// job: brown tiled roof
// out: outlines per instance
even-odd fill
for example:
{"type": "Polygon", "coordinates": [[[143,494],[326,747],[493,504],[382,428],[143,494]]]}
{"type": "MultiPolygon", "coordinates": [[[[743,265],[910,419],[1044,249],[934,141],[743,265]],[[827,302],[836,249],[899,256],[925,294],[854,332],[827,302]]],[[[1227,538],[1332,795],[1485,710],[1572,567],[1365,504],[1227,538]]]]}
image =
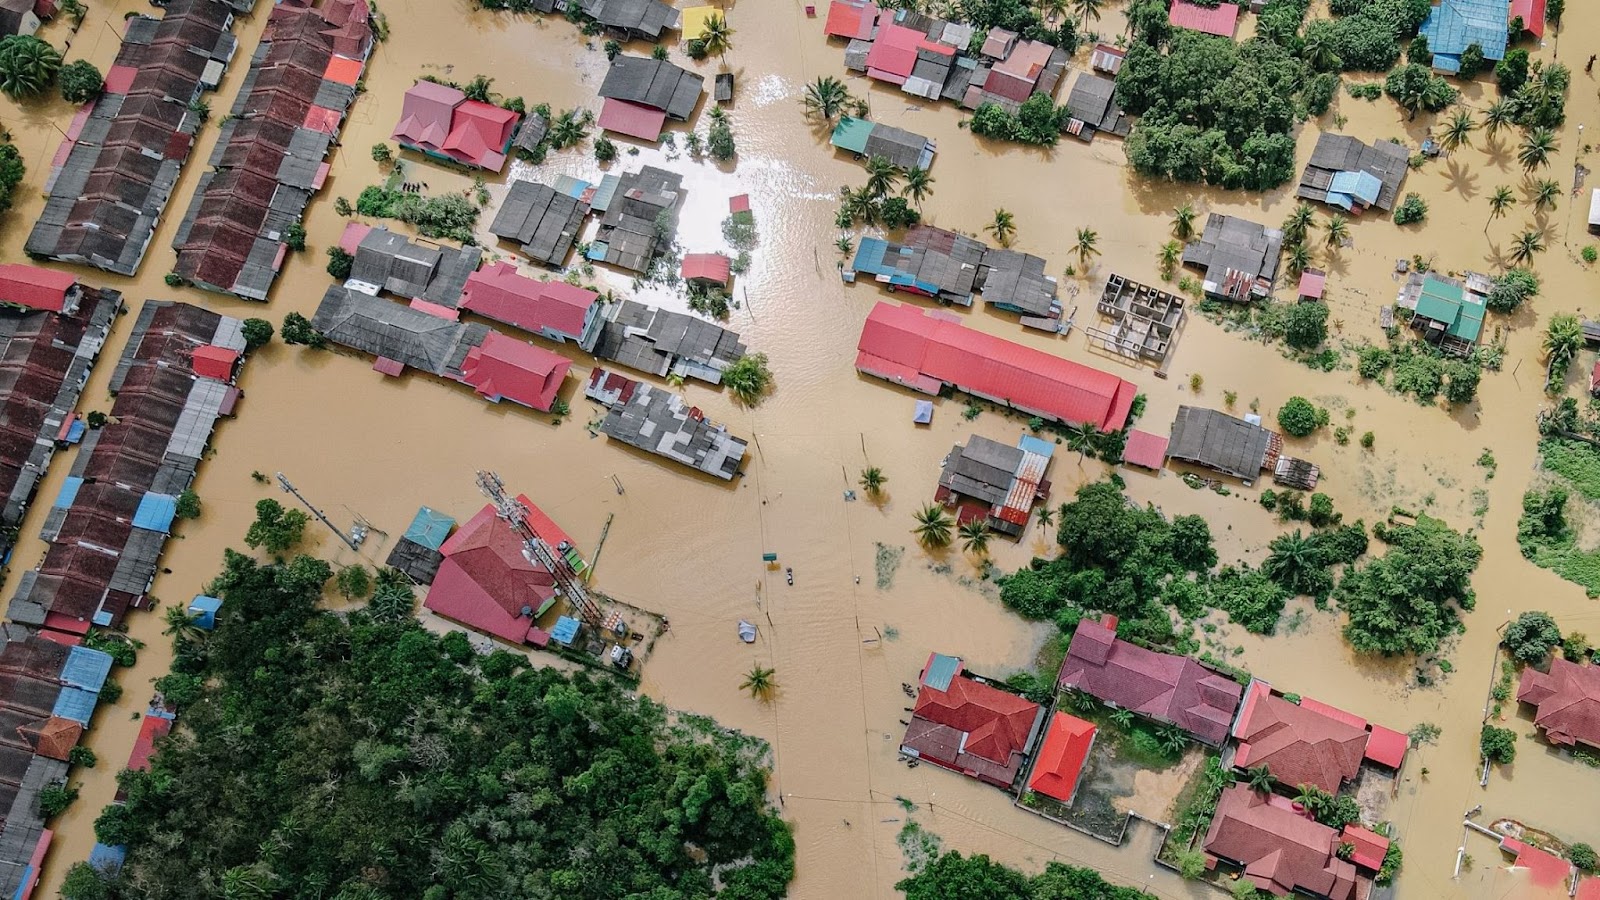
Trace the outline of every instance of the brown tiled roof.
{"type": "Polygon", "coordinates": [[[1531,667],[1524,669],[1517,694],[1518,700],[1536,706],[1535,722],[1551,743],[1566,746],[1582,743],[1600,749],[1600,668],[1590,665],[1579,665],[1558,657],[1552,659],[1549,674],[1542,673],[1531,667]]]}
{"type": "Polygon", "coordinates": [[[23,737],[33,748],[36,755],[63,762],[68,760],[70,752],[77,744],[84,730],[82,724],[63,718],[53,716],[19,729],[23,737]]]}
{"type": "Polygon", "coordinates": [[[1240,742],[1235,761],[1242,768],[1266,766],[1276,780],[1288,786],[1312,785],[1330,793],[1337,793],[1344,781],[1353,779],[1359,772],[1368,737],[1365,729],[1304,707],[1272,694],[1264,683],[1256,682],[1234,735],[1240,742]]]}
{"type": "Polygon", "coordinates": [[[1222,793],[1204,843],[1206,852],[1244,866],[1246,875],[1261,889],[1282,897],[1296,891],[1330,900],[1354,900],[1365,895],[1367,886],[1353,864],[1336,856],[1337,832],[1294,811],[1285,798],[1273,798],[1237,784],[1222,793]]]}
{"type": "Polygon", "coordinates": [[[1239,684],[1202,666],[1190,658],[1148,650],[1115,637],[1115,631],[1101,623],[1086,619],[1079,622],[1060,672],[1059,685],[1078,688],[1102,700],[1160,720],[1173,723],[1203,741],[1217,746],[1225,739],[1244,690],[1239,684]]]}

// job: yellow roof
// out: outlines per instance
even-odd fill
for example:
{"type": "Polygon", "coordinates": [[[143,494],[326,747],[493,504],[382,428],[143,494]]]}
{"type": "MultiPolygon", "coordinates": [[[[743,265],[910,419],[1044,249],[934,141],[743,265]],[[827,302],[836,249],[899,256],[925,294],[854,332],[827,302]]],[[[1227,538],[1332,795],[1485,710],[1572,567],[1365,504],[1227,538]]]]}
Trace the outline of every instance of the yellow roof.
{"type": "Polygon", "coordinates": [[[696,6],[681,9],[681,34],[686,39],[692,39],[699,38],[703,33],[707,22],[711,17],[723,14],[721,9],[711,6],[696,6]]]}

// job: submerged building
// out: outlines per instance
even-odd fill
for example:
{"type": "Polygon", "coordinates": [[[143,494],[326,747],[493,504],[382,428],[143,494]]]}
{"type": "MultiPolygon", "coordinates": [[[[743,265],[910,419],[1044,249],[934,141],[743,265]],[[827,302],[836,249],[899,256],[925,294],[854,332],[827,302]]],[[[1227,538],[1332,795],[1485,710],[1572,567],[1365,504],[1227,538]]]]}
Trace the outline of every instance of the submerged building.
{"type": "Polygon", "coordinates": [[[600,426],[601,433],[647,452],[667,458],[723,480],[730,480],[737,474],[748,447],[747,442],[728,433],[726,427],[708,421],[698,408],[686,405],[679,395],[668,390],[632,380],[597,367],[592,370],[586,389],[586,396],[610,408],[600,426]]]}
{"type": "Polygon", "coordinates": [[[746,354],[746,348],[738,334],[699,317],[663,310],[628,300],[605,306],[599,331],[589,331],[591,343],[584,343],[584,349],[599,359],[660,377],[671,374],[719,385],[724,371],[746,354]]]}

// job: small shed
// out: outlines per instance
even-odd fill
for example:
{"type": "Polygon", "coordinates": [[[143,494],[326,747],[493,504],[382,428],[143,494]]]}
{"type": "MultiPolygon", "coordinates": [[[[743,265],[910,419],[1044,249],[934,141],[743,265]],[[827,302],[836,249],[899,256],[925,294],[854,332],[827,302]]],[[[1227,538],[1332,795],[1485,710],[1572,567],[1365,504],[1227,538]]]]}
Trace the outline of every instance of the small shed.
{"type": "Polygon", "coordinates": [[[560,616],[550,632],[551,638],[563,646],[571,647],[577,639],[580,627],[578,620],[568,616],[560,616]]]}
{"type": "Polygon", "coordinates": [[[209,631],[215,628],[216,622],[216,615],[222,604],[222,600],[215,597],[203,595],[197,595],[188,606],[186,613],[197,627],[209,631]]]}
{"type": "Polygon", "coordinates": [[[1324,271],[1316,269],[1306,269],[1301,275],[1298,290],[1298,297],[1301,302],[1308,302],[1322,300],[1325,288],[1326,275],[1324,271]]]}
{"type": "Polygon", "coordinates": [[[1091,67],[1095,70],[1114,76],[1120,71],[1126,56],[1126,50],[1104,43],[1097,43],[1093,49],[1091,59],[1091,67]]]}
{"type": "Polygon", "coordinates": [[[730,198],[729,203],[729,208],[730,214],[749,214],[751,210],[750,198],[748,194],[739,194],[730,198]]]}
{"type": "Polygon", "coordinates": [[[726,103],[732,101],[735,85],[733,73],[724,72],[716,75],[714,82],[714,99],[720,103],[726,103]]]}
{"type": "Polygon", "coordinates": [[[731,277],[731,261],[727,256],[720,253],[694,253],[683,256],[681,275],[688,284],[722,288],[726,288],[731,277]]]}
{"type": "Polygon", "coordinates": [[[1169,441],[1165,437],[1131,428],[1123,452],[1123,459],[1125,463],[1154,471],[1160,471],[1165,465],[1169,441]]]}
{"type": "Polygon", "coordinates": [[[915,400],[914,416],[913,420],[915,424],[930,424],[933,417],[934,409],[933,402],[928,400],[915,400]]]}
{"type": "Polygon", "coordinates": [[[456,520],[447,514],[422,506],[419,510],[404,534],[404,538],[432,550],[438,551],[456,524],[456,520]]]}

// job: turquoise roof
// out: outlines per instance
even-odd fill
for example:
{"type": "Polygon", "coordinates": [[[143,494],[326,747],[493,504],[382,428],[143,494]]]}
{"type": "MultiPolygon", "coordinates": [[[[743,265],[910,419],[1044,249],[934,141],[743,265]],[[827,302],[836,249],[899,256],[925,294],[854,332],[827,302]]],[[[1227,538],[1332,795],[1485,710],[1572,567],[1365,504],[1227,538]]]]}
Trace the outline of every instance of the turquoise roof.
{"type": "Polygon", "coordinates": [[[1509,0],[1444,0],[1439,5],[1432,8],[1418,32],[1427,39],[1429,49],[1434,55],[1433,65],[1437,69],[1453,72],[1459,70],[1459,56],[1469,45],[1478,44],[1486,59],[1496,61],[1502,59],[1506,51],[1509,22],[1509,0]]]}
{"type": "Polygon", "coordinates": [[[450,516],[425,506],[420,508],[409,527],[404,534],[404,538],[429,549],[437,551],[448,537],[457,522],[450,516]]]}
{"type": "Polygon", "coordinates": [[[876,126],[870,121],[846,116],[841,118],[833,131],[831,141],[834,146],[859,154],[865,154],[868,139],[876,126]]]}

